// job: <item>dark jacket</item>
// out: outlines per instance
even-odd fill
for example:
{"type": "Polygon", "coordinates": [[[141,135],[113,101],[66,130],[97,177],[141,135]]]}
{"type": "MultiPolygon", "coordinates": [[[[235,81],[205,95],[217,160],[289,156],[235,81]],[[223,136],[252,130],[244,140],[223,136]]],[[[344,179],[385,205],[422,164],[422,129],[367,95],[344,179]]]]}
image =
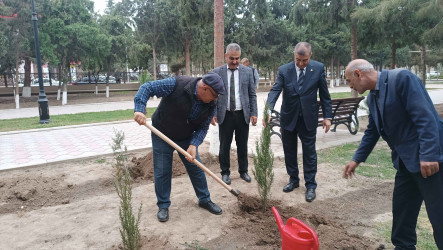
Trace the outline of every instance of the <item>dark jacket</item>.
{"type": "Polygon", "coordinates": [[[201,78],[197,78],[185,76],[178,76],[176,79],[176,84],[172,93],[168,97],[163,97],[157,109],[152,117],[153,126],[155,127],[169,138],[172,140],[180,141],[191,137],[194,131],[196,131],[202,123],[206,121],[212,113],[215,107],[214,102],[203,106],[205,107],[196,119],[190,121],[189,117],[194,101],[194,94],[197,83],[201,78]]]}
{"type": "Polygon", "coordinates": [[[353,158],[356,162],[364,162],[374,147],[381,135],[391,148],[392,152],[392,159],[394,167],[398,169],[401,160],[409,172],[415,173],[420,172],[420,161],[443,162],[443,122],[436,111],[430,98],[424,86],[417,76],[406,70],[402,69],[396,69],[394,70],[383,70],[377,83],[376,88],[368,95],[369,119],[368,127],[363,137],[360,145],[353,158]],[[377,105],[380,112],[380,116],[378,116],[377,105]]]}
{"type": "Polygon", "coordinates": [[[319,107],[317,101],[317,91],[319,91],[319,95],[323,112],[325,118],[332,118],[332,109],[331,100],[325,77],[324,64],[311,59],[306,68],[305,76],[303,86],[301,91],[298,90],[296,64],[292,62],[279,67],[277,80],[268,94],[267,102],[271,109],[274,109],[275,104],[278,99],[281,92],[283,92],[283,98],[280,112],[281,116],[280,121],[281,128],[289,131],[293,131],[296,125],[300,112],[302,112],[307,130],[313,130],[317,129],[318,123],[318,115],[319,107]]]}

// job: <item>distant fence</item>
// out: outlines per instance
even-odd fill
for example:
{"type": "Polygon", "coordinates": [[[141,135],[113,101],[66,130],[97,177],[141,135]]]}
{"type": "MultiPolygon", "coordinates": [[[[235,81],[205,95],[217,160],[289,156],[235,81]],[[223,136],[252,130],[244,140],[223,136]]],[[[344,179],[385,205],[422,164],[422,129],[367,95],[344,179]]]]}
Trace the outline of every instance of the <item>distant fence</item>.
{"type": "MultiPolygon", "coordinates": [[[[87,84],[83,85],[68,85],[67,90],[68,94],[85,93],[95,93],[96,88],[96,84],[87,84]]],[[[141,85],[138,83],[129,83],[127,84],[109,84],[109,92],[133,91],[137,91],[141,85]]],[[[0,89],[0,96],[13,96],[13,87],[4,87],[0,89]]],[[[58,90],[58,86],[45,86],[44,88],[46,94],[56,94],[58,90]]],[[[34,85],[31,89],[31,95],[39,95],[39,87],[34,85]]],[[[106,93],[106,85],[97,85],[99,93],[106,93]]],[[[23,88],[21,86],[19,89],[19,95],[22,95],[23,88]]]]}
{"type": "MultiPolygon", "coordinates": [[[[114,79],[118,83],[123,83],[138,82],[138,77],[139,79],[140,72],[113,72],[109,74],[110,78],[114,79]]],[[[104,72],[96,73],[94,74],[90,72],[80,72],[75,74],[71,74],[71,80],[67,82],[69,84],[73,83],[82,79],[86,77],[89,78],[99,77],[105,79],[108,73],[104,72]]],[[[4,73],[0,75],[0,87],[13,87],[15,82],[16,75],[13,73],[4,73]]],[[[58,73],[49,72],[43,74],[43,79],[48,82],[52,83],[52,80],[59,82],[60,78],[58,73]]],[[[19,73],[19,78],[18,82],[19,86],[23,86],[25,79],[25,73],[19,73]]],[[[38,81],[38,73],[30,73],[30,79],[31,83],[34,81],[38,81]]],[[[158,74],[158,79],[164,77],[164,74],[158,74]]],[[[96,83],[93,80],[92,83],[96,83]]]]}

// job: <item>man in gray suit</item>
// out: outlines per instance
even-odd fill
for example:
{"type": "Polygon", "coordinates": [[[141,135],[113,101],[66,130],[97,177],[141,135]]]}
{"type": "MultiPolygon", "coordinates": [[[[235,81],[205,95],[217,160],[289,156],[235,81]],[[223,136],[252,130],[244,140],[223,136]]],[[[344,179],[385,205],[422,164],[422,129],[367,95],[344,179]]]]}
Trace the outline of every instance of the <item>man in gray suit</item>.
{"type": "Polygon", "coordinates": [[[242,179],[247,182],[251,181],[248,171],[248,155],[247,144],[249,132],[249,121],[254,127],[257,122],[257,104],[254,79],[251,69],[240,64],[241,48],[237,43],[232,43],[227,46],[225,57],[227,64],[221,66],[213,70],[222,78],[225,85],[226,93],[219,96],[216,115],[211,124],[219,123],[220,152],[219,157],[222,179],[228,186],[231,182],[230,177],[230,150],[234,131],[237,148],[238,164],[238,170],[242,179]]]}

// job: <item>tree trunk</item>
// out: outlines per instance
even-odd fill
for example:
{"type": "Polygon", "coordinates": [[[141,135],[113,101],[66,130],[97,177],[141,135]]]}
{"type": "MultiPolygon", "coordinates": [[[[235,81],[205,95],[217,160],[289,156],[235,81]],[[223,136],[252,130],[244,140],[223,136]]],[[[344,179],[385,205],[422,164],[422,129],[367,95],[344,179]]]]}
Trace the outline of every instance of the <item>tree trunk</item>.
{"type": "Polygon", "coordinates": [[[224,64],[224,11],[223,0],[214,0],[214,68],[215,68],[224,64]]]}
{"type": "Polygon", "coordinates": [[[339,58],[337,58],[336,63],[336,73],[337,71],[336,80],[337,81],[336,84],[338,86],[339,86],[341,82],[341,77],[340,62],[339,58]]]}
{"type": "Polygon", "coordinates": [[[156,55],[156,51],[154,43],[152,46],[153,52],[153,79],[156,80],[157,80],[157,68],[156,55]]]}
{"type": "Polygon", "coordinates": [[[18,109],[20,108],[19,97],[19,77],[19,61],[20,60],[16,59],[16,63],[15,82],[15,99],[16,109],[18,109]]]}
{"type": "Polygon", "coordinates": [[[391,69],[394,69],[396,65],[396,52],[397,46],[395,42],[392,42],[391,49],[391,69]]]}
{"type": "Polygon", "coordinates": [[[278,69],[276,65],[274,65],[273,77],[273,81],[275,84],[278,69]]]}
{"type": "MultiPolygon", "coordinates": [[[[224,0],[214,0],[213,5],[214,3],[214,68],[218,67],[224,64],[224,0]]],[[[209,152],[213,155],[219,155],[219,146],[220,144],[218,134],[218,125],[216,128],[212,130],[210,146],[209,152]]]]}
{"type": "MultiPolygon", "coordinates": [[[[353,17],[351,20],[352,23],[351,28],[351,60],[354,60],[358,58],[357,51],[358,47],[357,32],[357,23],[355,19],[353,17]]],[[[353,88],[351,91],[351,96],[353,97],[357,97],[358,95],[357,90],[356,92],[353,88]]],[[[354,9],[355,8],[356,2],[357,1],[353,0],[351,1],[352,9],[354,9]]]]}
{"type": "Polygon", "coordinates": [[[421,61],[420,70],[422,74],[422,83],[426,86],[426,54],[426,49],[425,45],[423,45],[420,47],[421,53],[421,61]]]}
{"type": "Polygon", "coordinates": [[[31,77],[31,62],[30,57],[26,56],[25,59],[25,63],[24,67],[25,73],[24,86],[30,87],[31,77]]]}
{"type": "Polygon", "coordinates": [[[330,87],[333,88],[334,88],[334,56],[331,56],[330,67],[331,72],[329,73],[331,73],[330,78],[330,87]]]}
{"type": "Polygon", "coordinates": [[[25,71],[24,86],[22,89],[22,97],[31,97],[31,85],[30,87],[31,78],[30,74],[31,68],[31,62],[29,57],[27,55],[25,58],[25,62],[24,69],[25,71]]]}
{"type": "Polygon", "coordinates": [[[61,75],[62,71],[62,67],[60,63],[57,68],[58,68],[58,75],[59,85],[57,91],[57,99],[59,102],[60,98],[61,88],[63,84],[65,84],[63,80],[63,76],[61,75]]]}
{"type": "Polygon", "coordinates": [[[187,76],[191,76],[191,71],[190,60],[191,62],[190,55],[190,49],[191,43],[190,39],[189,34],[188,34],[185,39],[185,56],[186,74],[187,76]]]}

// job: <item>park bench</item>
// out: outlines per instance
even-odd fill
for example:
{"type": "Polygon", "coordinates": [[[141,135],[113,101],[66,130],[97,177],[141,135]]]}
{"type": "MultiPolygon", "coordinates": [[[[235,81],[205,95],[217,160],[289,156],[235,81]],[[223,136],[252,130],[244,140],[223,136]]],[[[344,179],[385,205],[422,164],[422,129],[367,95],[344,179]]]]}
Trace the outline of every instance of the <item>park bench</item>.
{"type": "MultiPolygon", "coordinates": [[[[343,124],[348,127],[349,132],[353,135],[357,133],[359,128],[359,124],[357,114],[357,110],[361,101],[365,97],[355,97],[357,98],[352,98],[332,99],[332,116],[331,125],[335,126],[330,131],[335,132],[338,125],[343,124]]],[[[271,115],[271,119],[269,124],[271,129],[271,135],[278,135],[281,140],[280,125],[280,114],[278,111],[272,110],[271,115]]],[[[322,123],[324,119],[322,109],[319,101],[318,100],[319,109],[318,122],[318,126],[322,126],[322,123]]]]}

